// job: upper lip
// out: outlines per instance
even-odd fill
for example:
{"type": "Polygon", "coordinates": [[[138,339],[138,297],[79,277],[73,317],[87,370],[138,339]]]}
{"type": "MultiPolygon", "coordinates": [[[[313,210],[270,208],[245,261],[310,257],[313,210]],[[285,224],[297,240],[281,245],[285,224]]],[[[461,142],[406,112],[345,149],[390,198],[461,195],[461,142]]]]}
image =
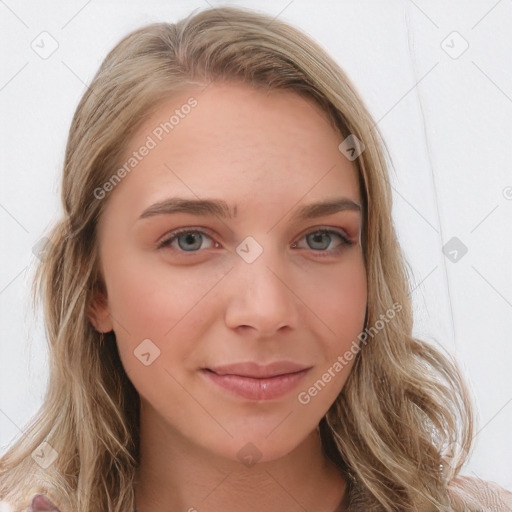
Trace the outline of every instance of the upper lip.
{"type": "Polygon", "coordinates": [[[306,365],[289,361],[278,361],[263,365],[256,362],[247,362],[223,365],[205,368],[212,371],[219,375],[234,375],[252,378],[269,378],[299,372],[311,368],[311,366],[306,365]]]}

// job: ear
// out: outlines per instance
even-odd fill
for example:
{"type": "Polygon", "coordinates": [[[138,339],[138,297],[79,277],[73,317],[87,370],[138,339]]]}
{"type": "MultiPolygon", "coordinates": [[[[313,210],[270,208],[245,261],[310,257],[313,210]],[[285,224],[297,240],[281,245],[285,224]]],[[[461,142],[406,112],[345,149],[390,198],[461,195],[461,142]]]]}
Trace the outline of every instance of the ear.
{"type": "Polygon", "coordinates": [[[109,332],[113,330],[113,325],[108,306],[108,300],[105,288],[101,286],[96,288],[96,289],[88,309],[88,316],[90,321],[97,331],[104,333],[109,332]]]}

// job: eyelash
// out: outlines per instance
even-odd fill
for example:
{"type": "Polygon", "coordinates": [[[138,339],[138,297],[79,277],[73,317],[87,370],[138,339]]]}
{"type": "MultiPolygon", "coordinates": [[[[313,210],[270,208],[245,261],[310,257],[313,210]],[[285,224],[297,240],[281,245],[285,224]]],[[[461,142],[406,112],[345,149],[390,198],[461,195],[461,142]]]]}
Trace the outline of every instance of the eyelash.
{"type": "MultiPolygon", "coordinates": [[[[337,235],[341,240],[341,244],[334,249],[326,250],[321,250],[309,249],[315,253],[320,257],[335,255],[341,252],[345,248],[355,244],[343,233],[335,230],[324,228],[317,228],[306,233],[300,238],[302,239],[313,234],[320,234],[337,235]]],[[[200,229],[182,228],[170,232],[168,237],[166,238],[158,244],[157,249],[170,248],[170,244],[182,234],[198,234],[205,235],[209,238],[212,238],[207,232],[200,229]]],[[[174,249],[180,252],[186,254],[186,253],[195,254],[202,251],[201,250],[191,251],[186,251],[179,249],[174,249]]]]}

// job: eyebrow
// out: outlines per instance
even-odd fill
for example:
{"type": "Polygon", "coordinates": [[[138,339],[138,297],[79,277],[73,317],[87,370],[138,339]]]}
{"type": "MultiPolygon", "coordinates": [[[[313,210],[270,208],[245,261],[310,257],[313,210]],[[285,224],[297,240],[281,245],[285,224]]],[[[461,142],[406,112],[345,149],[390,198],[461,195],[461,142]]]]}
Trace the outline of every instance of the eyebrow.
{"type": "MultiPolygon", "coordinates": [[[[138,219],[143,219],[159,215],[185,213],[199,216],[211,214],[225,219],[227,218],[231,219],[237,216],[237,204],[231,209],[224,200],[212,199],[194,199],[176,198],[170,198],[154,204],[144,210],[138,219]]],[[[351,199],[344,197],[328,199],[302,206],[295,214],[298,219],[305,220],[333,214],[342,211],[349,210],[361,212],[361,205],[351,199]]]]}

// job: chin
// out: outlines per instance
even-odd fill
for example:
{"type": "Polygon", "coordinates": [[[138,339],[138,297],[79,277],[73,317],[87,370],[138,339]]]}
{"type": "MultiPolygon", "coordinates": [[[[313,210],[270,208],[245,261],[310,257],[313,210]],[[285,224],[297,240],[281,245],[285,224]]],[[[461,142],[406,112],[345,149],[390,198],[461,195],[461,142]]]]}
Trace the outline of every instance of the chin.
{"type": "Polygon", "coordinates": [[[240,462],[248,467],[252,467],[256,463],[270,462],[284,457],[288,455],[298,448],[310,435],[314,435],[316,424],[311,430],[297,429],[291,432],[290,428],[286,428],[278,423],[274,423],[270,429],[267,424],[263,429],[256,428],[239,430],[238,433],[231,431],[234,436],[232,439],[225,439],[221,446],[217,445],[216,455],[220,455],[231,460],[240,462]]]}

